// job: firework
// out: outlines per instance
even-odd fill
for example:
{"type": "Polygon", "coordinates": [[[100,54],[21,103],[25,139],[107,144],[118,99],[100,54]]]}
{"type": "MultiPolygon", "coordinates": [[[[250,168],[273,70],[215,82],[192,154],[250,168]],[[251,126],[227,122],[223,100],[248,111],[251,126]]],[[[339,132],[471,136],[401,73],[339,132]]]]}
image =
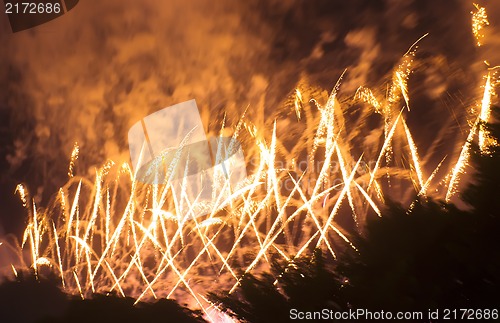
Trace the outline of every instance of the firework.
{"type": "MultiPolygon", "coordinates": [[[[237,186],[231,195],[217,193],[206,217],[195,217],[191,202],[183,192],[177,193],[166,180],[147,185],[138,181],[128,164],[107,163],[97,171],[93,182],[73,174],[79,149],[76,144],[70,159],[69,182],[61,188],[50,206],[44,209],[28,203],[28,197],[22,185],[17,189],[30,214],[22,243],[22,248],[30,248],[31,266],[37,274],[47,268],[59,274],[64,289],[85,299],[95,293],[116,292],[123,296],[134,296],[138,301],[166,297],[180,298],[190,294],[193,305],[208,310],[209,306],[201,293],[214,283],[235,289],[241,277],[236,274],[236,268],[242,268],[244,272],[257,272],[268,268],[271,257],[278,255],[289,260],[317,246],[325,246],[334,257],[337,248],[356,248],[349,238],[350,233],[335,220],[346,204],[358,231],[363,229],[365,219],[371,214],[380,215],[378,182],[382,173],[390,169],[391,174],[410,180],[412,170],[399,169],[399,173],[386,164],[381,172],[382,160],[401,126],[405,127],[399,138],[407,138],[420,189],[426,182],[410,131],[400,113],[394,120],[377,156],[365,156],[361,154],[354,159],[355,150],[350,146],[351,135],[345,132],[344,108],[336,99],[340,81],[322,106],[318,97],[313,103],[307,93],[295,92],[294,109],[298,124],[318,124],[312,131],[307,131],[301,136],[309,150],[307,160],[322,167],[297,172],[279,165],[282,160],[300,160],[299,150],[286,152],[275,121],[272,135],[266,141],[266,134],[247,121],[236,126],[233,137],[243,137],[242,131],[249,130],[245,135],[256,140],[257,154],[252,155],[258,162],[253,174],[237,186]],[[366,158],[377,157],[377,163],[373,169],[367,169],[366,158]],[[179,210],[181,203],[187,204],[189,212],[179,210]],[[340,166],[337,175],[332,168],[333,163],[340,166]],[[334,175],[338,176],[339,182],[331,181],[334,175]]],[[[407,72],[394,79],[399,89],[406,82],[400,78],[409,76],[407,72]]],[[[390,102],[395,104],[396,96],[390,102]]]]}
{"type": "Polygon", "coordinates": [[[476,38],[476,42],[477,46],[481,46],[484,38],[485,37],[484,32],[484,28],[489,25],[488,17],[485,8],[480,6],[479,5],[474,3],[475,4],[473,4],[477,11],[473,11],[471,12],[472,16],[472,32],[475,38],[476,38]]]}
{"type": "MultiPolygon", "coordinates": [[[[427,195],[444,160],[426,177],[426,165],[421,159],[405,114],[411,112],[407,86],[417,47],[415,43],[403,57],[393,73],[386,96],[365,87],[359,87],[352,101],[338,99],[341,77],[329,95],[305,83],[294,91],[289,105],[283,108],[285,118],[277,118],[270,124],[258,127],[248,118],[242,118],[234,128],[231,142],[240,141],[247,159],[252,161],[250,175],[229,191],[228,175],[223,168],[215,169],[212,200],[201,217],[195,208],[196,201],[188,197],[186,182],[179,181],[182,190],[175,189],[168,177],[180,158],[173,158],[161,174],[166,178],[146,183],[140,181],[127,163],[117,164],[109,161],[96,171],[93,181],[75,174],[75,167],[80,151],[76,143],[71,155],[68,172],[69,180],[45,209],[32,202],[23,184],[16,188],[30,217],[20,246],[32,256],[29,265],[37,275],[46,269],[58,273],[64,290],[85,299],[96,293],[115,293],[136,298],[137,302],[165,297],[180,299],[204,310],[208,318],[213,316],[211,305],[203,296],[207,289],[224,288],[236,289],[241,279],[240,273],[258,273],[268,269],[272,259],[277,256],[289,261],[317,247],[326,248],[334,258],[338,249],[349,248],[357,250],[350,237],[353,232],[362,233],[368,216],[381,216],[380,206],[384,203],[385,188],[399,185],[395,191],[404,191],[423,197],[427,195]],[[361,141],[367,127],[367,119],[374,115],[379,118],[379,143],[361,141]],[[360,113],[357,119],[346,120],[345,115],[355,110],[360,113]],[[343,224],[338,218],[346,213],[351,218],[343,224]],[[289,127],[293,128],[296,137],[290,137],[289,127]],[[400,184],[391,182],[390,178],[401,180],[400,184]],[[396,151],[394,147],[403,147],[402,151],[396,151]],[[406,166],[398,160],[408,160],[406,166]],[[402,158],[392,158],[397,153],[402,158]]],[[[495,83],[488,72],[479,114],[475,119],[447,182],[445,200],[450,200],[457,190],[460,176],[468,163],[470,143],[478,131],[480,147],[486,150],[491,143],[480,123],[488,121],[495,83]]],[[[476,16],[478,34],[487,23],[485,11],[476,6],[483,14],[476,16]]]]}
{"type": "MultiPolygon", "coordinates": [[[[489,69],[485,76],[485,84],[482,99],[479,105],[479,112],[473,121],[468,135],[466,141],[462,147],[457,161],[451,172],[449,178],[445,200],[449,202],[456,193],[461,174],[463,174],[468,164],[470,154],[471,144],[477,133],[478,135],[478,142],[480,150],[484,154],[488,154],[488,146],[497,144],[490,138],[484,126],[489,120],[490,111],[492,98],[495,94],[495,88],[497,81],[493,81],[492,72],[498,68],[496,67],[489,69]]],[[[472,22],[473,32],[477,40],[477,46],[481,46],[481,41],[484,37],[481,31],[486,25],[489,25],[485,8],[474,4],[478,11],[472,14],[472,22]]]]}

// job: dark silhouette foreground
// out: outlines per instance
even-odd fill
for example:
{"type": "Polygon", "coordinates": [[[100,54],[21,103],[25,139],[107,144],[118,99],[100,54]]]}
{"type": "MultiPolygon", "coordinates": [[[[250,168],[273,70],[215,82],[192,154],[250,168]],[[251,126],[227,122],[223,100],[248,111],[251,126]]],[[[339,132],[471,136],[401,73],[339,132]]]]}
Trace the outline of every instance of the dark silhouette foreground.
{"type": "Polygon", "coordinates": [[[201,311],[193,311],[180,305],[172,300],[162,299],[152,303],[140,303],[134,306],[135,299],[115,296],[94,295],[92,299],[85,300],[64,294],[58,286],[59,282],[54,279],[41,278],[37,279],[32,274],[21,274],[16,280],[4,282],[0,287],[0,322],[11,323],[71,323],[88,322],[97,323],[148,322],[197,323],[206,322],[202,317],[201,311]]]}

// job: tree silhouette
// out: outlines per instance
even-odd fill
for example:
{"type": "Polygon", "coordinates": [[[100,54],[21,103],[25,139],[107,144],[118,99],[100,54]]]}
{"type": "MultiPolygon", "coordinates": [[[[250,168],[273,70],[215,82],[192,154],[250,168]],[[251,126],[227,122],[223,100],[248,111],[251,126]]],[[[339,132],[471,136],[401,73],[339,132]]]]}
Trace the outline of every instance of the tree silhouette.
{"type": "Polygon", "coordinates": [[[316,249],[312,257],[302,257],[289,262],[274,262],[271,272],[258,277],[248,274],[244,275],[236,292],[232,294],[224,293],[209,293],[209,299],[228,314],[242,321],[259,323],[260,322],[290,322],[290,309],[296,309],[300,311],[320,311],[325,308],[338,310],[346,306],[338,296],[341,288],[340,280],[327,265],[320,249],[316,249]]]}
{"type": "Polygon", "coordinates": [[[488,148],[487,153],[482,153],[478,146],[473,143],[473,147],[471,155],[471,164],[474,168],[473,179],[462,195],[462,199],[471,207],[471,211],[475,219],[475,236],[477,257],[475,267],[482,269],[480,273],[482,280],[482,294],[486,295],[490,294],[492,299],[496,301],[496,305],[500,304],[500,260],[498,248],[500,244],[500,145],[500,110],[498,106],[491,109],[493,123],[481,125],[487,132],[494,143],[488,148]]]}
{"type": "MultiPolygon", "coordinates": [[[[382,218],[371,222],[367,227],[368,234],[366,239],[362,239],[358,242],[360,254],[351,256],[339,266],[345,275],[349,277],[349,283],[344,290],[353,306],[377,309],[404,310],[425,310],[429,308],[481,308],[496,307],[500,302],[500,258],[498,254],[500,226],[500,147],[492,146],[488,154],[482,154],[477,144],[471,142],[471,165],[475,170],[472,181],[466,188],[462,198],[472,209],[463,212],[450,204],[418,198],[408,210],[394,203],[389,204],[382,218]]],[[[489,130],[490,136],[500,142],[500,124],[481,125],[489,130]]],[[[497,121],[499,115],[497,109],[493,109],[497,121]]]]}
{"type": "MultiPolygon", "coordinates": [[[[500,146],[492,146],[487,154],[482,154],[476,144],[472,143],[471,164],[475,170],[472,183],[465,188],[462,198],[469,206],[470,210],[461,210],[451,204],[426,198],[416,198],[408,209],[397,203],[388,202],[381,217],[368,222],[366,236],[355,237],[359,252],[346,251],[333,267],[326,264],[318,250],[312,259],[295,259],[293,263],[273,266],[273,271],[258,278],[251,275],[245,275],[238,290],[232,294],[210,294],[209,298],[221,308],[241,320],[252,322],[288,322],[290,308],[295,308],[305,311],[327,309],[360,309],[395,311],[422,311],[426,315],[428,309],[457,309],[461,308],[492,309],[500,305],[500,260],[498,249],[500,242],[500,146]],[[278,285],[274,285],[276,274],[278,285]]],[[[490,137],[500,142],[500,124],[481,125],[489,131],[490,137]]],[[[500,120],[498,109],[493,109],[493,120],[500,120]]]]}
{"type": "Polygon", "coordinates": [[[100,323],[127,322],[145,322],[149,323],[156,322],[189,323],[198,323],[207,322],[203,319],[201,311],[193,311],[181,306],[173,300],[161,299],[154,303],[139,303],[134,305],[135,300],[131,298],[125,298],[114,295],[108,296],[97,294],[90,299],[81,300],[81,298],[64,294],[59,287],[60,282],[54,277],[36,277],[31,273],[25,273],[21,272],[16,279],[3,282],[0,286],[0,322],[13,323],[64,323],[69,322],[73,323],[86,322],[100,323]]]}
{"type": "MultiPolygon", "coordinates": [[[[500,142],[500,123],[483,124],[481,125],[493,140],[496,140],[497,144],[491,145],[488,149],[486,153],[482,153],[477,144],[471,143],[472,147],[471,156],[471,165],[474,168],[473,179],[462,196],[463,201],[470,205],[476,215],[498,220],[500,216],[500,148],[498,145],[500,142]]],[[[492,107],[492,118],[495,120],[500,120],[500,107],[492,107]]]]}
{"type": "Polygon", "coordinates": [[[37,279],[32,273],[19,272],[18,277],[14,280],[8,280],[3,282],[0,286],[0,322],[18,323],[25,323],[36,322],[45,317],[57,317],[62,315],[68,306],[68,300],[58,287],[58,283],[53,276],[45,279],[37,279]]]}
{"type": "Polygon", "coordinates": [[[484,293],[485,284],[483,280],[485,267],[494,254],[485,253],[482,242],[477,239],[477,222],[472,214],[459,210],[453,206],[438,202],[417,200],[410,211],[393,204],[389,208],[383,218],[368,224],[368,238],[358,241],[359,254],[340,264],[339,269],[348,277],[349,281],[344,290],[353,307],[375,310],[423,310],[441,308],[469,308],[473,305],[481,304],[485,306],[492,303],[484,293]]]}
{"type": "Polygon", "coordinates": [[[181,306],[173,300],[165,299],[161,299],[153,303],[141,303],[134,305],[135,299],[129,297],[125,298],[116,296],[95,295],[90,299],[83,300],[79,299],[72,299],[69,303],[68,309],[62,317],[56,318],[50,318],[40,321],[40,323],[79,323],[94,322],[98,323],[121,322],[136,322],[155,323],[161,320],[161,322],[184,323],[198,323],[205,322],[200,311],[192,311],[181,306]]]}

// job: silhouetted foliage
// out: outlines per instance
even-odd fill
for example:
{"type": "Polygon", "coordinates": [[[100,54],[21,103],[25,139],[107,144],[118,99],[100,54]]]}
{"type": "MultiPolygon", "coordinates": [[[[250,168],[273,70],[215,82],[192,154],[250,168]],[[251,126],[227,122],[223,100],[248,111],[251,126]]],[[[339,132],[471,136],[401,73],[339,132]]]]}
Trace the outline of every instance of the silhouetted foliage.
{"type": "Polygon", "coordinates": [[[206,322],[202,317],[202,311],[193,311],[181,306],[173,300],[161,299],[153,303],[140,303],[134,305],[135,300],[131,298],[125,298],[114,295],[108,296],[97,294],[91,299],[82,300],[81,298],[64,294],[59,287],[60,282],[55,277],[45,278],[37,278],[31,273],[20,273],[16,280],[6,281],[0,285],[0,322],[17,323],[67,323],[90,322],[94,323],[133,322],[146,322],[199,323],[206,322]]]}
{"type": "MultiPolygon", "coordinates": [[[[500,218],[500,146],[493,145],[488,148],[488,153],[482,154],[477,144],[472,143],[471,161],[470,165],[474,168],[472,181],[465,191],[462,195],[462,199],[473,208],[473,212],[478,215],[485,216],[496,219],[500,218]]],[[[489,133],[491,137],[495,139],[500,145],[500,123],[491,123],[482,125],[489,133]]],[[[492,107],[492,117],[497,120],[500,120],[500,107],[492,107]]]]}
{"type": "MultiPolygon", "coordinates": [[[[344,274],[349,277],[349,283],[345,289],[346,296],[355,307],[364,307],[376,309],[405,310],[425,310],[429,308],[481,308],[496,307],[500,302],[500,259],[498,249],[500,243],[500,147],[491,147],[489,154],[481,154],[477,144],[471,143],[471,165],[475,170],[471,177],[472,182],[464,190],[463,199],[472,209],[464,212],[449,204],[422,199],[417,200],[412,208],[407,210],[396,204],[389,204],[382,218],[368,223],[366,239],[361,239],[358,243],[360,254],[352,257],[340,265],[344,274]]],[[[500,124],[482,125],[488,128],[492,137],[500,141],[500,124]]]]}
{"type": "Polygon", "coordinates": [[[496,304],[500,304],[500,262],[500,258],[498,249],[500,246],[500,145],[500,107],[492,107],[491,112],[491,119],[496,121],[482,126],[489,132],[489,135],[497,142],[489,147],[487,153],[482,154],[478,146],[473,144],[473,150],[471,154],[471,164],[474,168],[473,177],[472,181],[463,194],[462,198],[472,209],[472,213],[477,221],[475,235],[478,257],[476,266],[483,269],[482,278],[486,287],[483,293],[495,294],[492,298],[497,300],[496,304]]]}
{"type": "Polygon", "coordinates": [[[26,323],[35,322],[44,317],[56,317],[62,315],[68,306],[68,299],[61,291],[58,286],[59,284],[54,277],[42,279],[38,279],[31,273],[20,272],[15,280],[8,280],[3,282],[0,286],[0,322],[18,323],[26,323]]]}
{"type": "Polygon", "coordinates": [[[153,303],[141,303],[134,305],[135,300],[131,298],[126,298],[114,296],[95,295],[90,299],[72,299],[69,303],[68,309],[63,316],[57,319],[52,318],[40,321],[40,323],[69,323],[90,322],[94,323],[125,322],[139,322],[154,323],[158,322],[187,323],[196,323],[205,322],[200,311],[192,311],[181,306],[173,300],[161,299],[153,303]]]}
{"type": "Polygon", "coordinates": [[[346,306],[337,296],[341,287],[338,277],[328,268],[321,250],[317,249],[312,257],[304,257],[296,259],[290,263],[282,262],[273,262],[271,273],[264,274],[259,278],[249,274],[244,275],[236,292],[232,294],[225,293],[209,293],[209,299],[232,316],[246,322],[288,322],[292,307],[301,311],[320,311],[325,308],[334,309],[340,309],[346,306]]]}
{"type": "Polygon", "coordinates": [[[368,225],[368,238],[358,242],[360,254],[339,266],[344,274],[350,279],[344,290],[345,294],[354,308],[366,308],[374,310],[423,310],[441,308],[471,308],[497,304],[500,299],[498,295],[493,294],[494,290],[499,291],[497,286],[492,286],[484,279],[487,275],[487,268],[496,262],[496,253],[488,252],[479,236],[477,220],[472,214],[458,210],[454,206],[443,203],[418,200],[409,212],[394,204],[389,208],[384,217],[368,225]]]}

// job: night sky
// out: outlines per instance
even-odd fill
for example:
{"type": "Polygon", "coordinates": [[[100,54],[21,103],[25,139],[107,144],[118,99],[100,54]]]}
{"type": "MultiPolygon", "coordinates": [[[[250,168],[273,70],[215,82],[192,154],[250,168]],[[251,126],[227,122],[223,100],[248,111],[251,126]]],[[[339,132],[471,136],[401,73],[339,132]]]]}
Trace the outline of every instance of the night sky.
{"type": "Polygon", "coordinates": [[[37,202],[43,206],[66,180],[69,157],[75,141],[81,146],[78,174],[91,177],[93,170],[108,159],[128,160],[127,131],[139,118],[161,108],[194,98],[214,126],[226,111],[231,122],[237,119],[248,105],[250,116],[255,105],[265,103],[267,115],[272,116],[277,106],[287,98],[301,80],[329,91],[346,68],[340,94],[348,98],[361,85],[373,88],[384,87],[394,66],[413,43],[423,35],[429,33],[419,44],[414,72],[409,82],[412,110],[407,117],[409,126],[415,129],[416,142],[421,154],[427,156],[427,151],[439,132],[442,139],[428,155],[430,172],[444,155],[457,156],[456,144],[467,136],[468,109],[480,98],[480,85],[487,58],[491,65],[500,64],[500,3],[494,0],[478,2],[487,8],[491,25],[487,28],[484,46],[477,48],[470,27],[472,2],[451,0],[413,1],[378,0],[372,1],[309,0],[295,1],[207,1],[199,0],[179,1],[85,0],[61,17],[43,25],[13,34],[6,15],[0,13],[0,233],[20,233],[26,216],[18,197],[13,194],[17,183],[25,183],[37,202]]]}

